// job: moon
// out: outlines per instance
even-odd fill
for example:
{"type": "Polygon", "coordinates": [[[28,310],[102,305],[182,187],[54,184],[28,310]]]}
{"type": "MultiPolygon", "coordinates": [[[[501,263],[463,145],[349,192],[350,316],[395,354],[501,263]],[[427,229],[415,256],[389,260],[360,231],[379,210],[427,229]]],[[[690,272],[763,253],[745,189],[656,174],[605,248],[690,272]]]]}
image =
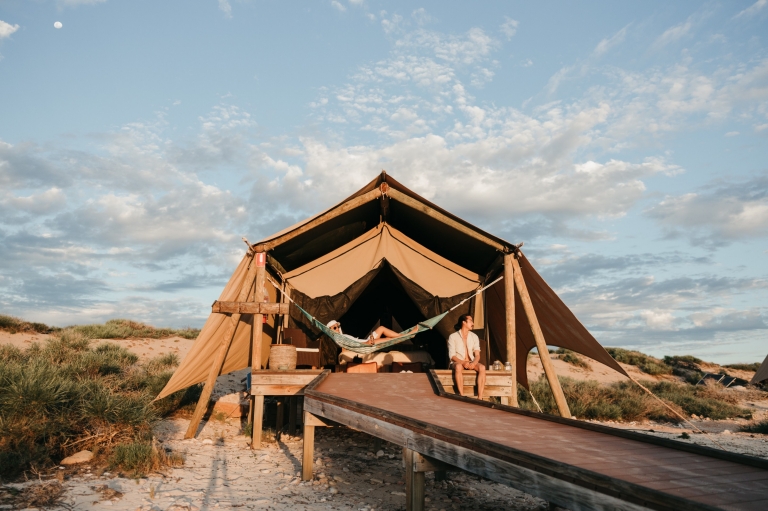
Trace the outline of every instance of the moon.
{"type": "Polygon", "coordinates": [[[63,25],[60,21],[56,21],[54,24],[54,27],[57,29],[61,29],[63,25]]]}

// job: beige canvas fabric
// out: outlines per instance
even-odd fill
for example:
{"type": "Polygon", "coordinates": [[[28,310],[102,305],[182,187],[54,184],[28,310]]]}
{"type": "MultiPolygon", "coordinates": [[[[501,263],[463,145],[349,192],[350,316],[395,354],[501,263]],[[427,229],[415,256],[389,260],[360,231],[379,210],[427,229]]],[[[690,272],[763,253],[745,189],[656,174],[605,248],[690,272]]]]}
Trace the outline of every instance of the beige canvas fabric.
{"type": "Polygon", "coordinates": [[[749,383],[756,384],[768,379],[768,355],[765,359],[749,383]]]}
{"type": "MultiPolygon", "coordinates": [[[[160,399],[186,387],[205,381],[221,344],[228,325],[232,320],[232,316],[212,313],[209,317],[190,351],[156,399],[160,399]]],[[[248,367],[250,363],[251,338],[253,315],[242,315],[236,329],[235,336],[223,364],[222,374],[248,367]]],[[[236,301],[239,294],[251,260],[250,256],[245,256],[240,263],[219,297],[219,301],[236,301]]],[[[268,320],[263,326],[262,357],[262,365],[266,366],[269,355],[270,345],[275,336],[275,316],[267,316],[268,320]]],[[[276,292],[273,286],[267,284],[265,288],[272,303],[276,300],[276,292]]],[[[249,294],[253,297],[253,289],[249,294]]]]}
{"type": "Polygon", "coordinates": [[[386,223],[382,223],[356,239],[316,260],[285,274],[284,278],[295,288],[312,298],[339,293],[371,270],[378,267],[384,258],[408,278],[433,295],[447,297],[474,290],[479,287],[480,277],[429,250],[386,223]]]}

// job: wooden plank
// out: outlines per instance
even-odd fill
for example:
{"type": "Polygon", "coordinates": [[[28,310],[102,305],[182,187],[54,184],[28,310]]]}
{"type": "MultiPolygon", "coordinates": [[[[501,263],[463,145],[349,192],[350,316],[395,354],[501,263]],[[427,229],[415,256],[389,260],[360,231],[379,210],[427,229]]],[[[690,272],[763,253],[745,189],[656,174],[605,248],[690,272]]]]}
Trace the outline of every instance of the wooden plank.
{"type": "MultiPolygon", "coordinates": [[[[448,464],[492,480],[503,483],[573,511],[614,511],[618,509],[630,511],[643,511],[651,508],[618,497],[622,494],[610,495],[532,469],[508,462],[429,436],[419,433],[381,419],[356,412],[311,397],[305,397],[305,408],[313,413],[372,435],[378,436],[388,441],[426,455],[448,464]]],[[[653,508],[674,511],[712,510],[713,508],[696,503],[696,507],[681,505],[680,500],[670,497],[669,505],[653,508]]]]}
{"type": "Polygon", "coordinates": [[[464,234],[473,238],[500,251],[504,251],[507,247],[501,244],[479,232],[453,219],[425,204],[391,187],[387,193],[391,198],[426,215],[463,233],[464,234]]]}
{"type": "MultiPolygon", "coordinates": [[[[603,493],[634,502],[643,501],[643,505],[661,509],[709,509],[705,505],[637,485],[619,478],[610,477],[525,451],[525,442],[517,448],[484,439],[461,429],[452,430],[432,423],[429,414],[425,416],[424,411],[434,409],[435,403],[423,400],[442,401],[441,397],[435,395],[427,384],[424,389],[413,384],[423,375],[415,374],[405,379],[382,375],[366,375],[365,385],[380,387],[390,384],[385,395],[398,394],[397,403],[410,403],[406,408],[422,419],[415,419],[389,408],[383,409],[382,395],[361,394],[370,405],[321,391],[327,389],[347,395],[359,388],[363,380],[330,375],[327,382],[315,380],[307,389],[307,401],[323,403],[325,416],[330,407],[335,406],[355,413],[355,428],[397,443],[397,438],[387,438],[388,431],[380,427],[377,433],[370,424],[365,428],[366,421],[381,421],[485,455],[603,493]]],[[[678,451],[697,450],[705,455],[714,454],[718,457],[727,457],[729,461],[743,461],[745,467],[768,468],[768,462],[759,459],[676,442],[631,432],[600,426],[594,432],[582,431],[593,439],[600,439],[594,434],[599,430],[605,430],[613,442],[621,441],[617,437],[625,436],[639,442],[627,442],[633,449],[642,450],[645,442],[649,452],[657,452],[662,443],[678,451]]],[[[491,412],[508,411],[515,415],[530,415],[537,418],[552,417],[549,421],[562,423],[550,435],[557,434],[561,445],[565,435],[568,439],[565,445],[580,443],[578,438],[571,438],[571,433],[577,433],[579,427],[590,429],[597,425],[528,412],[515,408],[450,396],[452,400],[464,402],[460,409],[453,409],[447,404],[439,405],[440,411],[434,419],[478,415],[467,409],[477,406],[501,409],[491,412]],[[577,426],[569,431],[562,429],[565,424],[577,426]]],[[[527,438],[529,433],[515,429],[515,436],[527,438]]],[[[545,422],[530,422],[534,427],[543,426],[545,422]]],[[[336,421],[346,423],[338,418],[332,417],[336,421]]],[[[522,423],[518,420],[512,428],[522,423]]],[[[527,423],[531,420],[519,418],[527,423]]],[[[459,425],[465,422],[460,418],[459,425]]],[[[426,454],[430,453],[415,449],[426,454]]]]}
{"type": "Polygon", "coordinates": [[[511,388],[509,398],[509,404],[514,407],[518,407],[517,388],[516,343],[515,303],[514,294],[514,268],[512,261],[515,255],[507,252],[504,256],[504,277],[505,299],[506,342],[507,360],[511,365],[511,388]]]}
{"type": "Polygon", "coordinates": [[[266,396],[290,396],[303,395],[305,385],[295,385],[275,384],[273,385],[252,385],[251,390],[251,395],[266,396]]]}
{"type": "MultiPolygon", "coordinates": [[[[184,438],[193,438],[196,434],[198,426],[204,415],[209,403],[211,394],[217,378],[220,374],[228,351],[234,338],[240,319],[240,314],[235,314],[230,317],[225,331],[222,336],[219,348],[210,369],[201,394],[190,422],[184,438]]],[[[256,254],[254,254],[248,271],[242,282],[239,297],[240,302],[246,300],[258,271],[255,261],[256,254]]]]}
{"type": "Polygon", "coordinates": [[[252,385],[277,385],[281,384],[294,385],[307,385],[320,374],[321,370],[306,370],[312,372],[300,372],[302,373],[275,370],[267,372],[257,372],[252,374],[252,385]]]}
{"type": "Polygon", "coordinates": [[[242,314],[289,314],[289,303],[253,302],[217,301],[212,304],[212,313],[233,314],[233,313],[242,314]]]}
{"type": "Polygon", "coordinates": [[[371,201],[378,199],[382,193],[378,188],[350,200],[316,217],[295,229],[276,238],[256,246],[256,248],[265,251],[269,251],[275,247],[299,236],[310,230],[343,214],[371,201]]]}
{"type": "Polygon", "coordinates": [[[536,343],[537,349],[548,381],[560,414],[563,417],[568,418],[572,417],[550,358],[548,349],[531,300],[518,262],[516,258],[512,256],[511,260],[514,271],[514,278],[515,284],[520,294],[522,304],[536,343]]]}
{"type": "Polygon", "coordinates": [[[313,470],[314,434],[315,426],[308,424],[306,411],[303,430],[303,442],[302,465],[302,481],[310,481],[313,477],[313,470]]]}
{"type": "Polygon", "coordinates": [[[304,417],[305,421],[305,425],[309,425],[317,427],[327,427],[332,425],[331,423],[325,420],[321,417],[309,413],[305,413],[304,417]]]}
{"type": "Polygon", "coordinates": [[[418,453],[404,446],[405,471],[406,491],[406,511],[423,511],[425,500],[425,476],[423,471],[416,470],[417,459],[418,453]]]}
{"type": "Polygon", "coordinates": [[[252,403],[254,407],[253,416],[252,430],[251,449],[261,449],[261,443],[264,409],[264,396],[253,396],[252,403]]]}
{"type": "MultiPolygon", "coordinates": [[[[260,370],[262,358],[261,354],[263,327],[263,314],[254,314],[252,323],[251,354],[251,371],[260,370]]],[[[257,251],[254,256],[254,263],[257,268],[254,284],[254,302],[262,302],[264,297],[263,294],[266,275],[266,253],[257,251]]],[[[251,444],[252,449],[260,448],[262,431],[263,403],[264,403],[263,396],[256,398],[261,403],[259,420],[256,422],[256,416],[253,424],[251,444]]],[[[240,302],[244,301],[241,296],[240,302]]]]}

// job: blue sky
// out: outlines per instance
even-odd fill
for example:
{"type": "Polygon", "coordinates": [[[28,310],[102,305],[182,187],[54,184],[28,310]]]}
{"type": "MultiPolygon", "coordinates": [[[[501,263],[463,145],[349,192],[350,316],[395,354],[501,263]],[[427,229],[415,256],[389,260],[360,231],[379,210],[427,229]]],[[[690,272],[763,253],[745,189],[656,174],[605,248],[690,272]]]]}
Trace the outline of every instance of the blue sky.
{"type": "Polygon", "coordinates": [[[0,312],[60,325],[127,317],[159,325],[200,326],[243,252],[240,235],[254,241],[342,199],[384,169],[427,198],[510,241],[524,241],[528,257],[603,344],[639,349],[655,355],[691,353],[720,363],[761,360],[768,351],[768,149],[768,2],[508,2],[240,1],[0,0],[0,312]]]}

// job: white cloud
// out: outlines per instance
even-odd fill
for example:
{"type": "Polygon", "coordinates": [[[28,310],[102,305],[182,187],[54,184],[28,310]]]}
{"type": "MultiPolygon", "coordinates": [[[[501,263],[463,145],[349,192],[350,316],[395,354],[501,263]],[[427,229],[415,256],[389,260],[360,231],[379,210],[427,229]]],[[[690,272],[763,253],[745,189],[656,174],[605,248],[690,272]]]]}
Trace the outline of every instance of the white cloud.
{"type": "Polygon", "coordinates": [[[693,21],[691,16],[685,21],[673,26],[668,29],[660,36],[656,39],[651,48],[658,50],[669,44],[677,41],[689,34],[690,31],[693,26],[693,21]]]}
{"type": "Polygon", "coordinates": [[[17,24],[12,25],[0,19],[0,39],[8,38],[15,32],[19,29],[19,25],[17,24]]]}
{"type": "Polygon", "coordinates": [[[737,136],[741,133],[737,131],[732,131],[725,133],[724,137],[732,137],[737,136]]]}
{"type": "Polygon", "coordinates": [[[346,11],[346,7],[337,0],[332,0],[331,5],[337,9],[338,10],[342,12],[346,11]]]}
{"type": "Polygon", "coordinates": [[[424,25],[433,21],[432,17],[428,14],[424,8],[420,8],[413,11],[411,15],[415,22],[419,25],[424,25]]]}
{"type": "Polygon", "coordinates": [[[509,17],[505,16],[505,21],[500,27],[501,31],[507,38],[509,41],[516,33],[519,22],[509,17]]]}
{"type": "Polygon", "coordinates": [[[768,175],[762,174],[742,182],[718,182],[701,191],[667,197],[654,207],[648,210],[647,214],[658,221],[666,229],[668,237],[686,238],[694,244],[718,246],[742,239],[768,237],[768,175]]]}
{"type": "Polygon", "coordinates": [[[620,30],[615,34],[609,38],[605,38],[601,40],[595,48],[593,52],[594,56],[601,56],[607,52],[612,48],[620,44],[624,41],[629,25],[627,25],[620,30]]]}
{"type": "Polygon", "coordinates": [[[533,66],[533,61],[529,58],[524,60],[521,62],[522,67],[528,67],[533,66]]]}
{"type": "Polygon", "coordinates": [[[768,5],[768,0],[758,0],[749,7],[741,11],[732,18],[735,19],[743,17],[749,18],[753,16],[760,12],[764,8],[768,5]]]}
{"type": "Polygon", "coordinates": [[[224,13],[225,17],[230,18],[232,17],[232,8],[230,2],[227,0],[218,0],[218,6],[220,10],[224,13]]]}
{"type": "Polygon", "coordinates": [[[383,29],[385,33],[389,34],[394,32],[394,31],[398,30],[404,18],[401,15],[395,14],[389,19],[384,18],[385,14],[385,11],[382,11],[382,19],[381,24],[383,29]]]}

